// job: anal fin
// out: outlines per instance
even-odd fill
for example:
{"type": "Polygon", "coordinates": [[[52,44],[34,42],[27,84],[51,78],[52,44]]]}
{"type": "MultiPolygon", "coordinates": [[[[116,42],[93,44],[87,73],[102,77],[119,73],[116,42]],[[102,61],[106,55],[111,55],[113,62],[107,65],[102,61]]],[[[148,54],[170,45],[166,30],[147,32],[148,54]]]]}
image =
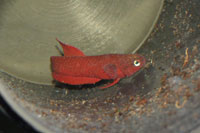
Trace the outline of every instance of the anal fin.
{"type": "Polygon", "coordinates": [[[58,81],[60,82],[69,84],[74,85],[89,84],[93,84],[101,80],[101,79],[96,78],[84,77],[76,77],[63,75],[55,73],[53,73],[53,78],[58,81]]]}

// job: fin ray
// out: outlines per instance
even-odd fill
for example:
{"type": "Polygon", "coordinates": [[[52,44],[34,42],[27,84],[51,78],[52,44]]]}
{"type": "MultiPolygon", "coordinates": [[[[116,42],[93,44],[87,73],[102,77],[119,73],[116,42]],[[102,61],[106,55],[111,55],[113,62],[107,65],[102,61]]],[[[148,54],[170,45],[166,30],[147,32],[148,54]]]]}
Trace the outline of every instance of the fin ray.
{"type": "Polygon", "coordinates": [[[116,84],[120,81],[120,78],[115,79],[112,83],[105,85],[107,86],[100,87],[100,89],[104,89],[112,86],[116,84]]]}
{"type": "Polygon", "coordinates": [[[63,48],[64,56],[85,56],[85,55],[82,51],[77,48],[66,44],[62,42],[56,38],[56,39],[62,47],[63,48]]]}

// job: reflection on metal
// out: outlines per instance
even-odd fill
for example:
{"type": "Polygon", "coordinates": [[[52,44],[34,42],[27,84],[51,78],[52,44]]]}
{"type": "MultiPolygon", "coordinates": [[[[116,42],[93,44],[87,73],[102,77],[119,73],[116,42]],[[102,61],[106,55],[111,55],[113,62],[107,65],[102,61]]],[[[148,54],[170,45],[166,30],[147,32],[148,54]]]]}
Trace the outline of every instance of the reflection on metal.
{"type": "Polygon", "coordinates": [[[163,0],[129,0],[123,1],[117,0],[113,1],[101,0],[62,0],[58,1],[48,0],[36,0],[32,1],[22,0],[14,0],[4,1],[0,1],[0,56],[0,69],[19,78],[33,82],[45,84],[51,84],[52,79],[50,69],[50,64],[49,57],[53,55],[58,55],[59,53],[55,47],[59,45],[58,44],[55,39],[56,37],[63,41],[79,48],[88,55],[92,55],[110,53],[128,53],[136,51],[147,37],[155,23],[161,10],[163,0]]]}

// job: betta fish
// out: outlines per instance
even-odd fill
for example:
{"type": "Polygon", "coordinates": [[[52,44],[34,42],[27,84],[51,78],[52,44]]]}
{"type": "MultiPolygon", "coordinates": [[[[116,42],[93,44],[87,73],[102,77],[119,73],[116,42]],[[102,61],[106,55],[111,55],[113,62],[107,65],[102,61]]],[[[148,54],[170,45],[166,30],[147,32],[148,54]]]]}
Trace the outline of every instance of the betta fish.
{"type": "Polygon", "coordinates": [[[86,56],[82,51],[75,47],[65,44],[57,39],[57,40],[63,48],[64,56],[51,56],[50,61],[51,59],[51,63],[52,73],[53,79],[59,82],[72,85],[94,84],[102,80],[114,80],[110,84],[106,85],[103,87],[101,87],[102,89],[110,87],[114,85],[120,81],[120,79],[131,76],[132,75],[139,71],[145,64],[145,59],[143,56],[136,54],[109,54],[93,56],[86,56]]]}

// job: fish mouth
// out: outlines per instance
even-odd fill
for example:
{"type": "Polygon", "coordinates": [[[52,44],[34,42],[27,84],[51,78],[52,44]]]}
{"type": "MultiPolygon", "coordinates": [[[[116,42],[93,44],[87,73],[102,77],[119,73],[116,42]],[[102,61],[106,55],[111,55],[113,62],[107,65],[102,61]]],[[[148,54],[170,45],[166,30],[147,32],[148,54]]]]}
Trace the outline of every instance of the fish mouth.
{"type": "Polygon", "coordinates": [[[146,60],[144,56],[142,56],[140,57],[143,65],[147,64],[146,63],[146,60]]]}
{"type": "Polygon", "coordinates": [[[140,61],[143,67],[146,63],[146,60],[144,56],[140,55],[136,55],[140,58],[138,58],[140,61]]]}

